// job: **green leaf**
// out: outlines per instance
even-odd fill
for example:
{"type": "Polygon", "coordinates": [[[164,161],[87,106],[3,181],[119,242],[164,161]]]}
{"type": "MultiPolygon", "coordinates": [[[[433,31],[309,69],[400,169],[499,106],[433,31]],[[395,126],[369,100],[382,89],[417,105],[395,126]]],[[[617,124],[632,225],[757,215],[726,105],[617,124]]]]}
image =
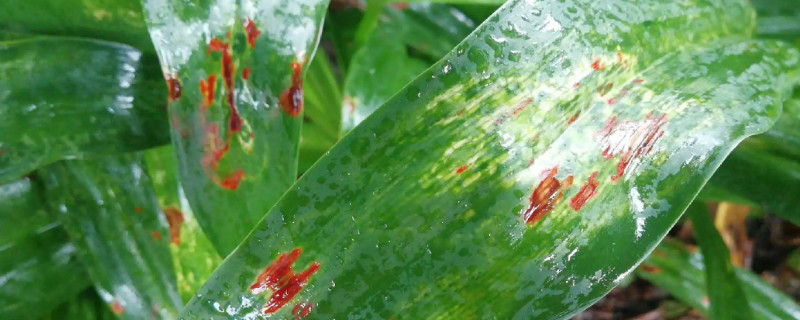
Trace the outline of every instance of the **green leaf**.
{"type": "MultiPolygon", "coordinates": [[[[121,42],[135,47],[147,53],[155,52],[144,21],[140,0],[27,0],[25,1],[3,1],[0,5],[0,29],[10,32],[67,36],[75,36],[121,42]]],[[[69,52],[65,50],[59,51],[54,50],[53,54],[69,52]]]]}
{"type": "MultiPolygon", "coordinates": [[[[430,3],[412,3],[408,3],[408,7],[401,10],[390,6],[386,12],[388,18],[386,29],[397,29],[402,41],[419,52],[427,56],[433,62],[437,61],[451,50],[477,27],[476,23],[458,8],[450,5],[430,3]]],[[[393,35],[384,39],[385,41],[397,39],[398,35],[393,35]]]]}
{"type": "Polygon", "coordinates": [[[171,92],[169,106],[173,140],[179,163],[180,180],[199,223],[221,256],[227,255],[296,179],[299,135],[302,118],[302,68],[313,55],[327,0],[293,0],[211,1],[198,5],[180,0],[144,0],[145,16],[171,92]]]}
{"type": "Polygon", "coordinates": [[[126,155],[58,162],[39,171],[46,185],[48,203],[59,216],[72,241],[77,247],[79,256],[86,266],[100,296],[121,319],[174,319],[181,304],[175,285],[175,277],[168,249],[167,223],[151,187],[150,181],[141,164],[142,160],[139,154],[126,155]]]}
{"type": "MultiPolygon", "coordinates": [[[[647,259],[637,271],[638,275],[643,278],[668,292],[673,296],[703,313],[708,315],[709,309],[709,302],[704,279],[704,264],[702,255],[688,248],[679,242],[666,240],[647,259]]],[[[751,272],[738,268],[733,269],[744,292],[747,301],[753,313],[753,319],[775,320],[792,319],[800,318],[800,307],[790,298],[751,272]]],[[[740,303],[745,300],[741,297],[736,301],[740,303]]]]}
{"type": "Polygon", "coordinates": [[[167,124],[162,96],[163,86],[158,79],[158,70],[152,69],[154,61],[143,58],[138,51],[127,46],[105,42],[71,39],[41,37],[33,39],[0,43],[0,131],[0,182],[9,182],[40,166],[62,159],[91,154],[109,154],[143,149],[168,142],[167,124]]]}
{"type": "Polygon", "coordinates": [[[412,317],[416,319],[566,318],[593,303],[625,277],[666,234],[728,152],[745,136],[765,131],[777,119],[783,95],[790,86],[781,77],[782,69],[798,64],[798,53],[776,42],[723,42],[701,51],[681,51],[689,42],[708,43],[718,37],[748,34],[753,28],[752,13],[743,1],[666,2],[662,1],[612,1],[610,5],[553,1],[511,1],[451,53],[395,96],[341,140],[293,186],[233,254],[229,256],[182,312],[183,318],[244,319],[292,316],[290,312],[322,319],[412,317]]]}
{"type": "Polygon", "coordinates": [[[301,132],[298,171],[304,172],[338,141],[341,123],[341,105],[342,97],[339,83],[325,54],[317,54],[309,65],[304,81],[304,102],[306,107],[304,113],[304,121],[301,132]]]}
{"type": "Polygon", "coordinates": [[[710,312],[710,319],[753,319],[753,313],[735,273],[733,266],[730,260],[729,250],[716,229],[707,210],[699,203],[694,203],[687,209],[687,214],[695,231],[696,238],[703,254],[705,267],[705,282],[709,292],[710,312]]]}
{"type": "Polygon", "coordinates": [[[789,40],[796,40],[800,38],[800,1],[796,0],[783,0],[779,1],[765,0],[753,0],[752,3],[758,12],[757,31],[759,37],[789,40]]]}
{"type": "Polygon", "coordinates": [[[48,315],[39,319],[42,320],[112,320],[117,318],[110,308],[104,303],[92,288],[83,292],[60,306],[48,315]]]}
{"type": "Polygon", "coordinates": [[[85,270],[76,257],[75,250],[58,222],[47,214],[42,205],[42,189],[28,177],[0,186],[0,302],[0,313],[6,319],[30,319],[49,312],[78,293],[89,285],[85,270]]]}
{"type": "Polygon", "coordinates": [[[163,212],[166,213],[169,230],[170,249],[177,277],[177,287],[183,302],[187,302],[202,285],[222,260],[200,228],[198,224],[178,182],[177,163],[173,146],[165,146],[144,152],[148,174],[152,179],[153,188],[163,212]]]}

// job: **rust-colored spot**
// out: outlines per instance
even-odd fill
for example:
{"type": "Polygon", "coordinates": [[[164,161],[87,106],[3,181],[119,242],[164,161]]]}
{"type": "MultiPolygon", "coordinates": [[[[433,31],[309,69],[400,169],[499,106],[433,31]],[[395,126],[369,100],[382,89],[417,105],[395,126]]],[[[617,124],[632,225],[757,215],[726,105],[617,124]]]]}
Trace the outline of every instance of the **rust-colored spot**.
{"type": "Polygon", "coordinates": [[[578,88],[580,87],[580,83],[578,82],[577,82],[573,84],[573,88],[577,89],[578,88]]]}
{"type": "Polygon", "coordinates": [[[244,24],[244,29],[247,36],[247,41],[251,48],[255,48],[255,42],[258,37],[261,33],[257,28],[256,24],[251,20],[252,19],[247,18],[244,24]]]}
{"type": "Polygon", "coordinates": [[[120,303],[114,300],[110,306],[110,310],[116,315],[121,315],[123,314],[125,310],[124,309],[120,303]]]}
{"type": "Polygon", "coordinates": [[[260,294],[268,289],[273,292],[265,306],[264,313],[269,314],[275,313],[280,309],[305,287],[309,278],[315,274],[320,268],[320,264],[316,262],[311,263],[306,270],[296,274],[293,270],[293,265],[302,253],[302,249],[296,248],[289,253],[282,253],[260,274],[250,288],[252,294],[260,294]]]}
{"type": "Polygon", "coordinates": [[[467,170],[469,166],[469,164],[465,165],[464,165],[460,167],[456,170],[456,174],[460,174],[467,170]]]}
{"type": "Polygon", "coordinates": [[[638,78],[634,80],[634,82],[640,84],[644,83],[644,80],[640,78],[638,78]]]}
{"type": "Polygon", "coordinates": [[[137,206],[137,207],[134,208],[135,212],[140,213],[142,213],[142,208],[137,206]]]}
{"type": "Polygon", "coordinates": [[[242,71],[242,78],[245,80],[249,80],[250,74],[251,69],[248,67],[244,67],[242,71]]]}
{"type": "Polygon", "coordinates": [[[644,263],[640,265],[640,268],[643,272],[657,274],[662,272],[662,269],[659,267],[644,263]]]}
{"type": "Polygon", "coordinates": [[[305,302],[298,304],[292,309],[292,315],[296,315],[295,319],[299,319],[307,317],[310,313],[313,307],[313,303],[305,302]]]}
{"type": "Polygon", "coordinates": [[[666,115],[654,116],[648,114],[644,120],[640,121],[628,121],[618,122],[616,117],[611,117],[604,127],[598,132],[597,137],[601,145],[603,158],[610,159],[619,154],[620,158],[617,168],[617,174],[611,177],[612,181],[616,182],[622,177],[628,168],[633,163],[633,167],[637,166],[641,158],[651,152],[655,144],[664,134],[662,127],[667,122],[666,115]]]}
{"type": "Polygon", "coordinates": [[[591,65],[592,69],[599,71],[604,70],[604,66],[601,64],[600,60],[595,60],[591,65]]]}
{"type": "Polygon", "coordinates": [[[204,98],[202,108],[203,111],[207,110],[213,103],[215,91],[216,83],[216,76],[212,74],[208,76],[207,80],[201,80],[199,84],[200,90],[204,98]]]}
{"type": "Polygon", "coordinates": [[[242,179],[245,175],[241,169],[237,169],[235,172],[228,175],[218,184],[225,189],[234,190],[238,189],[240,183],[242,179]]]}
{"type": "Polygon", "coordinates": [[[613,83],[606,83],[605,85],[601,85],[597,87],[597,91],[600,95],[601,97],[608,93],[612,88],[613,87],[613,83]]]}
{"type": "Polygon", "coordinates": [[[219,136],[219,126],[214,123],[207,123],[204,129],[205,133],[204,146],[205,153],[201,159],[202,166],[208,171],[212,171],[217,169],[219,163],[229,149],[229,144],[223,141],[219,136]]]}
{"type": "Polygon", "coordinates": [[[570,206],[575,210],[580,210],[590,198],[597,194],[596,190],[599,183],[596,179],[599,172],[594,171],[587,181],[586,184],[582,185],[578,192],[570,201],[570,206]]]}
{"type": "Polygon", "coordinates": [[[182,212],[178,209],[174,207],[167,207],[162,210],[166,217],[169,226],[170,242],[176,245],[180,245],[180,229],[184,221],[184,216],[182,212]]]}
{"type": "Polygon", "coordinates": [[[405,10],[409,8],[409,4],[406,2],[394,2],[389,4],[396,9],[401,10],[405,10]]]}
{"type": "Polygon", "coordinates": [[[182,87],[179,80],[177,78],[177,74],[167,75],[166,80],[168,91],[168,97],[169,101],[174,101],[178,100],[181,96],[182,91],[182,87]]]}
{"type": "Polygon", "coordinates": [[[231,132],[239,132],[241,129],[242,121],[235,104],[235,97],[233,77],[234,73],[234,67],[229,44],[218,39],[219,38],[213,38],[209,44],[209,50],[213,52],[221,52],[222,54],[221,62],[222,72],[222,76],[225,87],[226,101],[230,111],[229,122],[229,128],[231,132]]]}
{"type": "Polygon", "coordinates": [[[532,101],[532,98],[527,98],[519,103],[514,110],[512,116],[516,116],[522,112],[529,106],[532,101]]]}
{"type": "MultiPolygon", "coordinates": [[[[559,168],[555,167],[550,169],[546,177],[541,181],[537,187],[532,193],[529,199],[530,203],[528,207],[523,213],[523,217],[527,224],[532,225],[549,213],[563,196],[561,192],[561,182],[555,178],[559,168]]],[[[572,180],[568,178],[569,182],[572,180]]]]}
{"type": "Polygon", "coordinates": [[[572,124],[576,121],[580,114],[580,111],[579,111],[573,115],[567,122],[568,124],[572,124]]]}
{"type": "Polygon", "coordinates": [[[293,70],[291,80],[292,83],[290,87],[286,89],[281,93],[279,103],[287,114],[293,117],[297,117],[301,113],[303,106],[303,95],[302,80],[301,76],[302,72],[302,65],[298,62],[292,62],[290,66],[293,70]]]}
{"type": "Polygon", "coordinates": [[[161,233],[158,231],[153,231],[151,234],[152,237],[156,240],[161,240],[162,238],[161,233]]]}

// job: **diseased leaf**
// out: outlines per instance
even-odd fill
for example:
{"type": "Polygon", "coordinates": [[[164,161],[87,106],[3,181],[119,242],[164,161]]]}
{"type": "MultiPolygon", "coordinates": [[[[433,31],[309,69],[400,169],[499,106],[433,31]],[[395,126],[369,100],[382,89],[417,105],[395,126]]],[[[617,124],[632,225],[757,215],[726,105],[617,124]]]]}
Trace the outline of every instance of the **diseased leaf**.
{"type": "MultiPolygon", "coordinates": [[[[694,250],[687,247],[679,242],[668,240],[661,244],[657,248],[637,270],[639,276],[665,290],[678,299],[698,310],[703,314],[708,314],[709,308],[709,302],[704,279],[704,265],[702,255],[694,250]]],[[[775,320],[792,319],[800,318],[800,308],[792,299],[770,285],[751,272],[734,267],[735,274],[739,281],[746,297],[746,300],[753,312],[753,319],[775,320]]]]}
{"type": "Polygon", "coordinates": [[[730,253],[725,243],[715,227],[707,210],[699,203],[693,203],[686,212],[693,225],[695,236],[703,253],[705,268],[705,285],[709,289],[710,319],[753,319],[753,313],[737,277],[730,259],[730,253]]]}
{"type": "MultiPolygon", "coordinates": [[[[140,0],[28,0],[24,1],[6,1],[0,2],[0,29],[10,32],[50,35],[71,36],[106,40],[128,44],[147,53],[153,53],[154,49],[145,24],[140,0]]],[[[69,51],[62,49],[53,53],[64,53],[69,51]]]]}
{"type": "Polygon", "coordinates": [[[296,178],[298,143],[302,118],[302,71],[313,54],[327,0],[286,0],[208,1],[200,5],[180,0],[144,0],[145,15],[170,91],[169,106],[173,140],[178,158],[182,186],[199,223],[218,252],[224,256],[233,249],[296,178]]]}
{"type": "Polygon", "coordinates": [[[0,138],[0,182],[12,181],[40,166],[62,159],[91,154],[97,155],[133,151],[167,143],[168,135],[165,131],[168,126],[162,99],[164,91],[156,70],[150,69],[152,62],[142,58],[140,52],[130,47],[112,43],[86,40],[38,37],[34,39],[0,43],[0,138]]]}
{"type": "Polygon", "coordinates": [[[177,162],[172,145],[144,151],[147,168],[147,174],[151,177],[154,191],[162,210],[165,214],[169,227],[169,236],[170,248],[177,277],[177,287],[183,302],[187,302],[202,285],[220,263],[222,259],[214,249],[211,243],[200,228],[188,204],[178,183],[177,162]]]}
{"type": "Polygon", "coordinates": [[[28,177],[0,186],[0,302],[0,314],[7,319],[32,319],[49,312],[81,291],[89,285],[84,268],[77,259],[74,246],[69,242],[65,233],[58,222],[47,214],[42,204],[42,189],[28,177]]]}
{"type": "Polygon", "coordinates": [[[168,249],[167,219],[160,209],[149,180],[142,166],[141,154],[135,154],[59,162],[38,171],[44,180],[49,204],[59,216],[86,267],[98,293],[120,319],[174,319],[181,304],[175,285],[175,277],[168,249]]]}
{"type": "Polygon", "coordinates": [[[322,319],[412,318],[417,319],[566,318],[593,303],[625,277],[666,234],[720,162],[743,137],[767,130],[777,118],[784,95],[790,87],[781,76],[783,68],[796,66],[799,53],[776,42],[719,42],[703,50],[688,50],[688,43],[708,43],[719,37],[748,35],[752,30],[752,11],[741,1],[615,1],[602,7],[590,1],[552,1],[510,1],[451,53],[400,92],[344,138],[293,186],[240,246],[223,263],[181,313],[185,318],[234,319],[304,316],[322,319]]]}

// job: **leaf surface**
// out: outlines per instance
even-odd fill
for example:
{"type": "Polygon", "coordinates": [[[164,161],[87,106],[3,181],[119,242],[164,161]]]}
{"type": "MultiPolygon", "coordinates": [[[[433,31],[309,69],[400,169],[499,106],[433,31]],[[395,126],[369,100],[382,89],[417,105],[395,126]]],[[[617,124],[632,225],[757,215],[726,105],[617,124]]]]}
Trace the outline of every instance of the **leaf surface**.
{"type": "Polygon", "coordinates": [[[306,315],[310,318],[385,319],[566,318],[590,305],[614,287],[658,244],[729,151],[746,136],[765,131],[774,123],[789,85],[781,77],[784,68],[797,63],[797,52],[776,42],[721,42],[701,50],[682,51],[688,42],[707,43],[719,37],[748,35],[753,27],[751,10],[740,1],[614,1],[602,6],[590,1],[511,1],[451,53],[400,92],[344,138],[291,188],[243,243],[228,257],[182,313],[186,318],[249,319],[306,315]]]}
{"type": "Polygon", "coordinates": [[[58,215],[78,251],[79,256],[86,267],[98,293],[103,300],[120,319],[175,319],[181,304],[175,285],[175,276],[168,247],[168,221],[158,204],[149,179],[144,170],[140,153],[60,162],[38,170],[44,180],[49,204],[58,215]]]}
{"type": "Polygon", "coordinates": [[[173,141],[178,159],[181,183],[198,222],[219,253],[224,256],[233,249],[296,178],[298,149],[303,103],[302,78],[303,70],[313,55],[327,0],[284,0],[208,1],[199,5],[179,0],[144,0],[143,5],[151,36],[160,59],[167,85],[170,89],[169,108],[173,141]]]}

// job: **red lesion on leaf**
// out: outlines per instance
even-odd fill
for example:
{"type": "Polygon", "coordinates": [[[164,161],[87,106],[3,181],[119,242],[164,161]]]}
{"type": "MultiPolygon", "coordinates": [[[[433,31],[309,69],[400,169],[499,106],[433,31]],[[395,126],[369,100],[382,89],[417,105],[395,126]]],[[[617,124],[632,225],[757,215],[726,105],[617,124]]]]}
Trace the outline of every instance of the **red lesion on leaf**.
{"type": "Polygon", "coordinates": [[[184,221],[184,216],[182,212],[178,209],[174,207],[167,207],[163,209],[165,215],[169,226],[170,242],[176,245],[180,245],[180,229],[184,221]]]}
{"type": "Polygon", "coordinates": [[[241,181],[245,175],[241,169],[237,169],[236,171],[224,177],[218,184],[222,187],[229,190],[237,190],[241,181]]]}
{"type": "Polygon", "coordinates": [[[460,174],[467,170],[470,165],[468,164],[466,165],[464,165],[460,167],[456,170],[456,174],[460,174]]]}
{"type": "Polygon", "coordinates": [[[249,18],[247,18],[244,24],[244,29],[247,37],[247,41],[251,48],[255,48],[255,42],[258,37],[261,33],[258,29],[255,23],[249,18]]]}
{"type": "Polygon", "coordinates": [[[640,265],[640,268],[643,272],[657,274],[662,272],[662,269],[656,266],[644,263],[640,265]]]}
{"type": "Polygon", "coordinates": [[[182,91],[182,87],[177,77],[177,74],[166,75],[166,82],[168,90],[168,97],[169,101],[174,101],[178,100],[181,96],[182,91]]]}
{"type": "Polygon", "coordinates": [[[207,80],[201,80],[199,84],[200,90],[203,97],[203,101],[202,110],[204,111],[208,109],[213,103],[215,91],[216,83],[216,76],[212,74],[208,76],[207,80]]]}
{"type": "Polygon", "coordinates": [[[291,86],[282,92],[279,99],[279,103],[285,112],[292,117],[297,117],[302,112],[303,104],[302,71],[302,64],[295,61],[290,64],[292,71],[291,82],[291,86]]]}
{"type": "Polygon", "coordinates": [[[251,69],[248,67],[244,67],[242,71],[242,78],[245,80],[249,80],[251,69]]]}
{"type": "Polygon", "coordinates": [[[547,171],[546,176],[532,193],[529,199],[530,204],[526,210],[522,214],[524,219],[529,225],[533,225],[553,209],[563,196],[561,190],[568,188],[573,183],[573,176],[568,176],[561,182],[555,177],[558,171],[557,166],[547,171]]]}
{"type": "Polygon", "coordinates": [[[291,314],[296,315],[295,319],[299,319],[307,317],[310,313],[313,307],[313,303],[308,302],[305,302],[298,304],[292,309],[291,314]]]}
{"type": "Polygon", "coordinates": [[[600,71],[604,70],[605,66],[599,61],[601,60],[595,60],[591,65],[592,69],[596,71],[600,71]]]}
{"type": "Polygon", "coordinates": [[[137,207],[134,208],[135,212],[140,213],[142,213],[142,208],[137,206],[137,207]]]}
{"type": "Polygon", "coordinates": [[[222,54],[221,62],[222,72],[222,76],[226,92],[226,103],[228,106],[230,111],[229,122],[229,128],[231,132],[239,132],[241,129],[242,121],[235,104],[235,97],[233,77],[235,72],[229,44],[218,39],[219,38],[213,38],[209,44],[209,50],[212,52],[221,52],[222,54]]]}
{"type": "Polygon", "coordinates": [[[514,110],[512,114],[512,116],[516,116],[522,112],[529,106],[532,101],[532,98],[527,98],[519,103],[514,110]]]}
{"type": "Polygon", "coordinates": [[[110,306],[110,310],[116,315],[121,315],[123,314],[125,310],[124,309],[120,303],[114,300],[110,306]]]}
{"type": "Polygon", "coordinates": [[[162,238],[161,233],[158,231],[153,231],[152,233],[151,231],[151,236],[156,240],[161,240],[162,238]]]}
{"type": "Polygon", "coordinates": [[[597,171],[594,171],[587,181],[586,184],[582,185],[578,192],[570,201],[570,206],[575,210],[580,210],[585,204],[588,200],[597,194],[596,190],[599,184],[600,183],[596,180],[598,173],[597,171]]]}
{"type": "Polygon", "coordinates": [[[597,87],[597,91],[600,95],[602,97],[606,95],[613,87],[613,83],[606,83],[605,85],[601,85],[597,87]]]}
{"type": "Polygon", "coordinates": [[[569,124],[573,124],[577,119],[580,115],[580,111],[578,111],[566,122],[569,124]]]}
{"type": "Polygon", "coordinates": [[[260,274],[250,288],[252,294],[260,294],[268,289],[273,292],[265,305],[264,314],[270,314],[275,313],[286,304],[306,286],[310,277],[314,275],[320,268],[320,264],[316,262],[311,263],[306,270],[296,274],[293,269],[293,265],[302,253],[302,249],[296,248],[289,253],[282,253],[260,274]]]}
{"type": "Polygon", "coordinates": [[[664,134],[662,127],[667,122],[666,115],[654,116],[648,114],[644,120],[638,121],[628,121],[618,122],[615,117],[610,118],[604,127],[597,133],[597,138],[601,144],[602,152],[602,156],[606,159],[610,159],[619,154],[620,158],[617,168],[617,175],[610,177],[613,182],[618,181],[624,174],[629,166],[633,163],[635,168],[641,158],[651,152],[655,144],[664,134]]]}

